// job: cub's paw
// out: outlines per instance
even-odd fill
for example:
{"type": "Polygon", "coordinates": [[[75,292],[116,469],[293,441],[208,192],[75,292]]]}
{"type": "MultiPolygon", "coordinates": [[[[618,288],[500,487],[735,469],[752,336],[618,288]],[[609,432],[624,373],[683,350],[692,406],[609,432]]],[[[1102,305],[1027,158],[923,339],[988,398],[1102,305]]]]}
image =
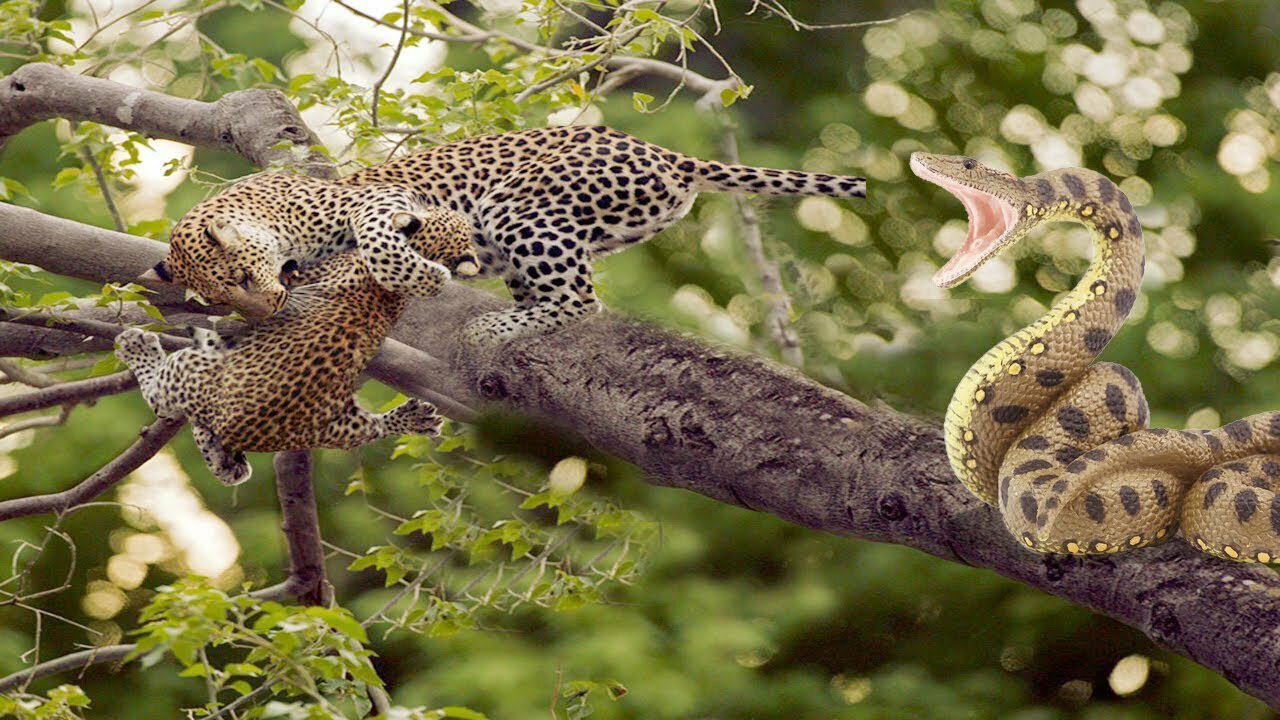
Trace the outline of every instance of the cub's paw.
{"type": "Polygon", "coordinates": [[[389,434],[394,435],[427,435],[434,436],[439,434],[442,423],[442,418],[438,413],[436,407],[429,403],[415,398],[411,399],[387,412],[384,417],[389,434]]]}
{"type": "Polygon", "coordinates": [[[162,360],[165,355],[158,336],[154,333],[136,328],[128,328],[122,332],[115,338],[116,348],[114,353],[117,358],[126,364],[131,366],[138,361],[162,360]]]}
{"type": "Polygon", "coordinates": [[[252,474],[252,469],[243,452],[227,452],[220,457],[216,466],[210,464],[210,469],[214,476],[225,485],[230,486],[237,485],[249,480],[252,474]]]}

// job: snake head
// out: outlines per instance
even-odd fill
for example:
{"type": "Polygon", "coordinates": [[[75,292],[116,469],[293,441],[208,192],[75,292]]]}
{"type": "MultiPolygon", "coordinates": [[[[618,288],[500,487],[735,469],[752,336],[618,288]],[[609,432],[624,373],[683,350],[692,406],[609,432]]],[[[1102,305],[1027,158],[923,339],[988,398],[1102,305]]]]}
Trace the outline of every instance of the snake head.
{"type": "Polygon", "coordinates": [[[916,152],[911,155],[910,167],[916,175],[945,189],[962,202],[968,215],[969,224],[967,237],[959,250],[932,278],[937,285],[946,288],[953,287],[966,279],[985,263],[1028,231],[1039,220],[1028,214],[1028,193],[1022,181],[1013,175],[988,167],[970,157],[938,155],[916,152]]]}

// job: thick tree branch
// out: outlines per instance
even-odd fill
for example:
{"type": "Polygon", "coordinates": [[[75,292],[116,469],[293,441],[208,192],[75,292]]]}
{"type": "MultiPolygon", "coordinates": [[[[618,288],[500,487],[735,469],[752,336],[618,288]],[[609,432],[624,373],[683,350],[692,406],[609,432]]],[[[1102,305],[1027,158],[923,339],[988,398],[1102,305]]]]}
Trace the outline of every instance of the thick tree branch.
{"type": "Polygon", "coordinates": [[[320,142],[304,123],[285,95],[278,90],[254,89],[232,92],[211,103],[189,100],[137,89],[107,80],[80,75],[49,63],[32,63],[22,66],[0,81],[0,147],[13,135],[32,124],[51,118],[92,121],[167,139],[239,153],[263,168],[274,163],[295,164],[309,173],[332,177],[334,171],[327,157],[309,150],[320,142]],[[305,159],[295,163],[293,147],[306,153],[305,159]]]}
{"type": "Polygon", "coordinates": [[[301,605],[329,605],[332,601],[332,588],[327,581],[324,566],[324,554],[313,488],[311,455],[310,451],[276,452],[273,463],[276,474],[277,491],[282,513],[282,529],[286,538],[290,560],[289,576],[284,582],[253,592],[252,596],[265,600],[281,600],[293,596],[301,605]]]}
{"type": "Polygon", "coordinates": [[[155,422],[143,429],[138,440],[120,455],[91,476],[72,488],[56,493],[18,498],[0,502],[0,521],[33,515],[51,513],[61,513],[92,500],[113,486],[153,456],[169,442],[184,425],[186,421],[167,418],[158,418],[155,422]]]}

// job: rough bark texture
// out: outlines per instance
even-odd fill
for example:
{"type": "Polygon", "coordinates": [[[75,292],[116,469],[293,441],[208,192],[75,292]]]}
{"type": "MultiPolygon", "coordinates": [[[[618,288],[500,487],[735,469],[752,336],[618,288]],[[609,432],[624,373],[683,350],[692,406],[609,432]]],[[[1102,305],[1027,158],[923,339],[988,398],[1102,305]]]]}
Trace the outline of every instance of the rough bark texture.
{"type": "MultiPolygon", "coordinates": [[[[496,298],[453,284],[439,297],[415,302],[392,335],[397,339],[370,367],[371,374],[406,392],[425,394],[449,414],[466,420],[476,407],[501,406],[560,427],[644,469],[655,483],[686,489],[827,532],[914,547],[944,559],[986,568],[1110,616],[1149,634],[1156,642],[1222,673],[1240,687],[1280,709],[1280,684],[1274,670],[1280,663],[1280,579],[1267,568],[1224,563],[1192,551],[1182,543],[1102,558],[1043,556],[1025,550],[1006,534],[996,513],[967,493],[950,475],[939,428],[883,408],[870,408],[774,363],[713,348],[691,339],[609,316],[592,319],[553,335],[516,341],[496,350],[479,350],[456,343],[456,330],[469,318],[502,304],[496,298]]],[[[260,163],[271,162],[270,139],[305,129],[290,110],[272,105],[263,116],[209,120],[242,92],[211,104],[177,100],[32,64],[0,82],[0,138],[46,116],[93,119],[164,137],[238,151],[260,163]]],[[[164,245],[0,205],[0,258],[34,263],[56,273],[98,281],[129,281],[164,255],[164,245]]],[[[59,354],[71,346],[62,330],[6,325],[0,328],[0,354],[59,354]]],[[[161,305],[179,302],[171,293],[160,298],[161,305]]]]}

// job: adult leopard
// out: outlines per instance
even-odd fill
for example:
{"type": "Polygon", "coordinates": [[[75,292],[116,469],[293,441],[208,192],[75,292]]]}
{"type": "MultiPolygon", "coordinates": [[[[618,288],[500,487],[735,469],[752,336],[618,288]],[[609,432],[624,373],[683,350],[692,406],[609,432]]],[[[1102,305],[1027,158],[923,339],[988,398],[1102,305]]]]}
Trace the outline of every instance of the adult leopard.
{"type": "MultiPolygon", "coordinates": [[[[169,258],[155,267],[151,276],[184,284],[210,301],[226,303],[253,317],[265,317],[283,308],[289,291],[277,276],[290,263],[307,263],[356,246],[347,221],[350,206],[386,186],[410,189],[422,202],[449,208],[470,217],[482,276],[503,278],[518,306],[478,317],[463,330],[467,340],[493,345],[519,335],[551,330],[600,309],[590,277],[593,260],[652,236],[687,214],[699,192],[714,191],[775,195],[822,195],[836,197],[865,197],[865,178],[729,165],[686,156],[603,126],[534,129],[472,138],[411,155],[331,181],[288,175],[260,176],[209,200],[221,213],[236,212],[246,224],[256,227],[241,252],[228,252],[205,234],[208,212],[194,208],[173,228],[169,258]]],[[[386,246],[360,246],[377,278],[384,267],[381,257],[402,258],[402,248],[386,246]]]]}

